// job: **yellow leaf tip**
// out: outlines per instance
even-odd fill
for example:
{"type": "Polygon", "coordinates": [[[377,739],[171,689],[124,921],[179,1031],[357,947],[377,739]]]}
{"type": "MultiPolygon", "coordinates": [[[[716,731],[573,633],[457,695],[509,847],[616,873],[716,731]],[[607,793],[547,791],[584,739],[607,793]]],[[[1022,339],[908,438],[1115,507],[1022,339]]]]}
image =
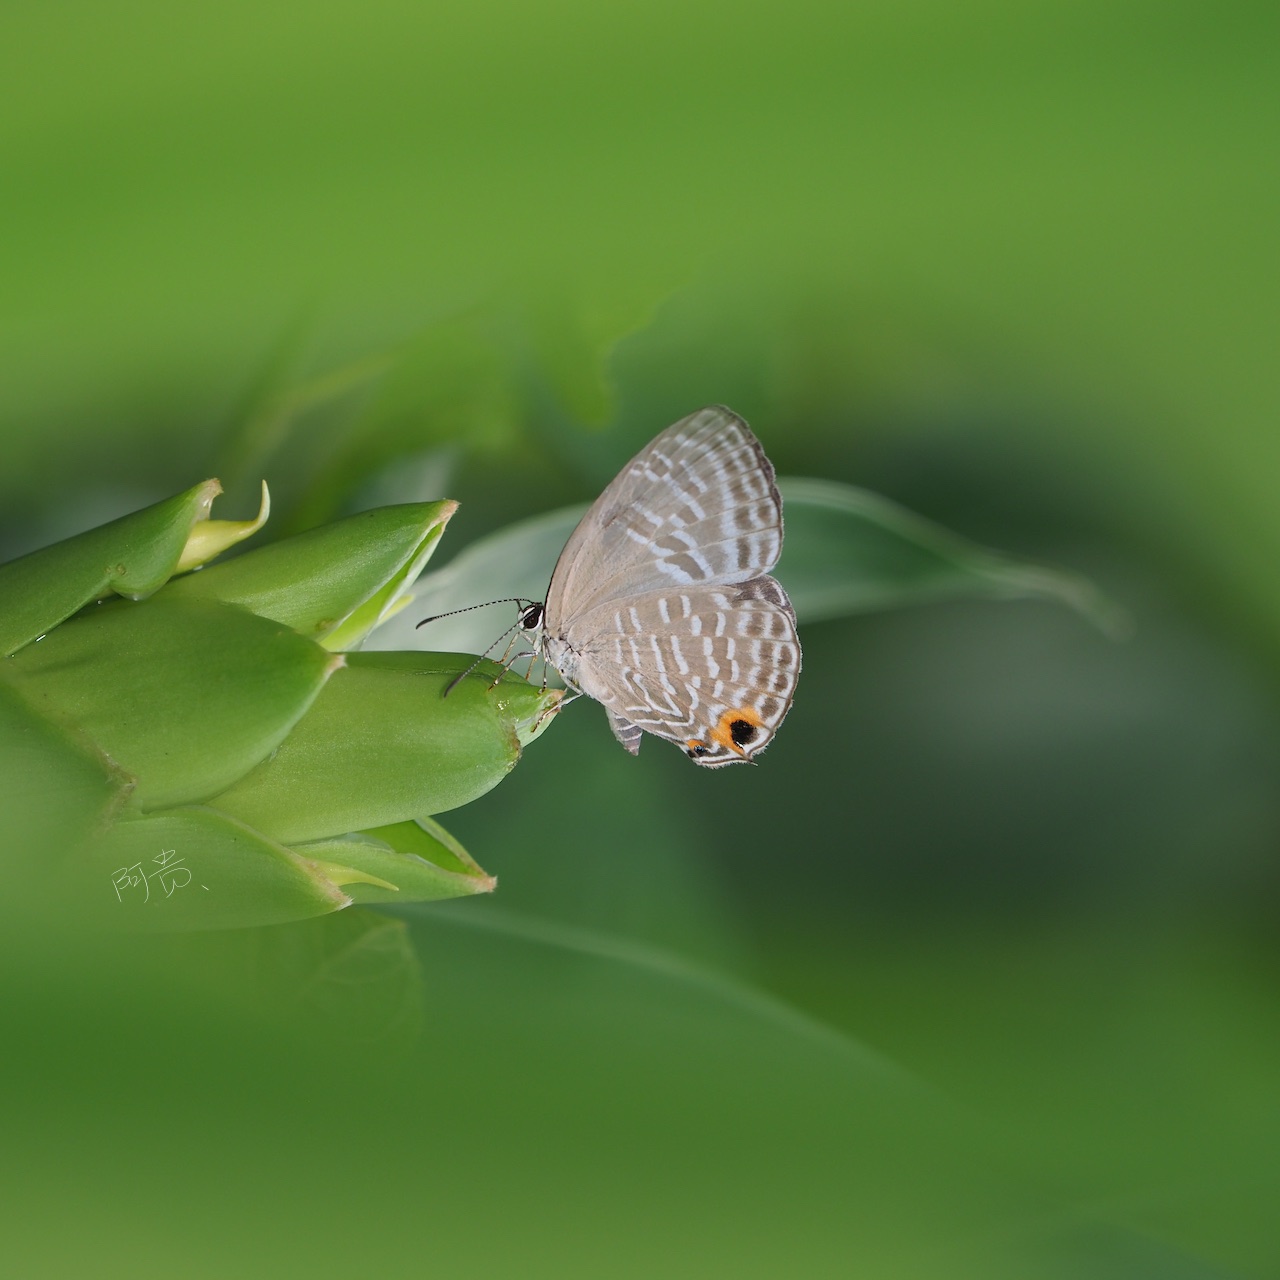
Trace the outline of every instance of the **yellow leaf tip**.
{"type": "Polygon", "coordinates": [[[259,512],[254,519],[247,521],[210,520],[208,513],[214,498],[223,491],[217,478],[205,482],[200,496],[199,507],[175,571],[181,573],[201,566],[232,546],[257,532],[264,525],[270,514],[270,496],[266,481],[262,482],[259,512]]]}

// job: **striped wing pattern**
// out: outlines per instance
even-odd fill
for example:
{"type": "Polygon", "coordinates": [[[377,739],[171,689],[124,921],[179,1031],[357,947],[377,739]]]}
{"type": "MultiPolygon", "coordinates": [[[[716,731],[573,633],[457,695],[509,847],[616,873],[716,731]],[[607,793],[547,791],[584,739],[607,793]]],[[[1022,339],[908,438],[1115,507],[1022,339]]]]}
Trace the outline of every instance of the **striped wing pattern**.
{"type": "Polygon", "coordinates": [[[790,706],[802,660],[793,611],[779,583],[765,574],[742,584],[643,594],[628,602],[602,606],[581,618],[591,638],[578,655],[577,685],[605,705],[615,736],[632,754],[638,752],[642,730],[677,743],[696,763],[712,767],[750,761],[771,739],[790,706]]]}
{"type": "Polygon", "coordinates": [[[601,603],[674,586],[743,582],[772,568],[780,555],[782,534],[781,502],[774,481],[774,472],[760,445],[743,420],[726,408],[715,406],[688,416],[658,435],[610,483],[570,537],[556,567],[548,593],[547,613],[564,627],[601,603]]]}
{"type": "Polygon", "coordinates": [[[696,763],[711,767],[748,761],[768,744],[790,706],[802,660],[794,613],[781,586],[769,574],[782,549],[782,511],[772,466],[745,422],[729,410],[715,405],[679,421],[658,436],[622,470],[580,522],[561,554],[548,593],[541,636],[542,651],[571,685],[604,704],[615,736],[634,755],[645,731],[678,743],[696,763]]]}

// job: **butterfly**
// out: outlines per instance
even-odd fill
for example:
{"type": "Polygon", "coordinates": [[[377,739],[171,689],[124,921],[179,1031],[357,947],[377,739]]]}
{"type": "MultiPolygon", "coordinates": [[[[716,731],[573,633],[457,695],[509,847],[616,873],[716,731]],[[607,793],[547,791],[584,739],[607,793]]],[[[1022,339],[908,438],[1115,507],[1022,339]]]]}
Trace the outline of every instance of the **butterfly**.
{"type": "Polygon", "coordinates": [[[604,490],[573,531],[556,562],[544,603],[528,603],[518,619],[533,648],[561,674],[573,697],[583,693],[604,705],[615,738],[634,755],[645,732],[678,744],[694,762],[707,768],[749,762],[769,744],[791,705],[802,660],[794,613],[784,590],[769,573],[780,556],[783,533],[782,506],[771,463],[744,420],[724,406],[709,406],[680,420],[655,437],[604,490]]]}

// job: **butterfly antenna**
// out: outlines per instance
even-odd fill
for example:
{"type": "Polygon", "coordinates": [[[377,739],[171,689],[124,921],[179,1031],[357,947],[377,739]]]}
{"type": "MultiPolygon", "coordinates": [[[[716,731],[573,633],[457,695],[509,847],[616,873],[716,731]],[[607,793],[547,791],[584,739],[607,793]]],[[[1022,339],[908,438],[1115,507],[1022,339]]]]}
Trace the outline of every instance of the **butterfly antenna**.
{"type": "Polygon", "coordinates": [[[521,598],[502,598],[431,616],[423,619],[415,625],[415,630],[437,620],[499,603],[515,603],[525,606],[533,604],[538,602],[521,598]]]}
{"type": "Polygon", "coordinates": [[[491,652],[518,628],[519,624],[517,623],[507,629],[480,655],[476,658],[474,662],[452,680],[443,691],[442,697],[446,697],[455,688],[483,662],[487,659],[491,652]]]}

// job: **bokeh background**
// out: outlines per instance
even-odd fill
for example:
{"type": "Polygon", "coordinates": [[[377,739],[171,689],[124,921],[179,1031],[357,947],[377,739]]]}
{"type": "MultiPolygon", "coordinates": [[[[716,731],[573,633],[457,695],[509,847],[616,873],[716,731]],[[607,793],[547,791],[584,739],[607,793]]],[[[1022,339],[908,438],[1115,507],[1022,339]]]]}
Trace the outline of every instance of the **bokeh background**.
{"type": "Polygon", "coordinates": [[[88,941],[12,923],[3,950],[5,1239],[22,1275],[333,1275],[1047,1277],[1264,1277],[1280,1272],[1280,885],[1279,256],[1280,9],[1262,3],[744,2],[221,3],[65,2],[0,10],[0,553],[14,555],[219,474],[228,516],[247,515],[265,474],[282,533],[376,501],[460,498],[439,561],[511,520],[593,496],[644,439],[698,405],[722,400],[749,417],[782,474],[830,477],[874,489],[984,544],[1088,573],[1131,614],[1132,635],[1117,643],[1050,603],[957,603],[808,626],[801,693],[760,769],[702,772],[655,740],[631,760],[584,701],[552,727],[499,789],[445,821],[501,884],[497,897],[225,937],[88,941]]]}

